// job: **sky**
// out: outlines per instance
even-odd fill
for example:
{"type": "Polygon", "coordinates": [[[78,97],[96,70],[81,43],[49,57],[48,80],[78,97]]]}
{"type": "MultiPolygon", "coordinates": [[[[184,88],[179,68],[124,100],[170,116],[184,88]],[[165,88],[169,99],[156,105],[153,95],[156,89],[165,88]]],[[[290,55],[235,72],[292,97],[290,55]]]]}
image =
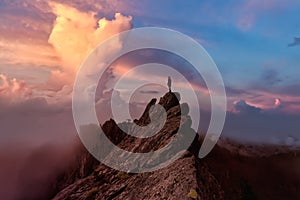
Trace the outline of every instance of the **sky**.
{"type": "MultiPolygon", "coordinates": [[[[64,168],[72,154],[72,148],[78,140],[72,113],[72,96],[74,80],[81,64],[97,45],[115,34],[135,28],[146,27],[163,27],[184,33],[202,45],[215,62],[222,76],[225,86],[227,98],[227,115],[222,135],[243,142],[276,144],[300,147],[300,41],[300,0],[238,0],[216,1],[192,0],[188,1],[172,0],[159,1],[147,0],[63,0],[0,0],[0,178],[6,181],[0,182],[0,199],[18,199],[26,194],[31,199],[48,181],[49,173],[55,174],[57,170],[64,168]]],[[[130,92],[123,88],[111,90],[108,85],[133,66],[155,61],[171,66],[187,75],[188,80],[195,86],[202,104],[201,109],[200,130],[204,132],[210,119],[210,110],[209,94],[201,77],[194,77],[188,62],[160,51],[152,52],[147,50],[130,54],[115,61],[97,86],[96,109],[105,116],[102,120],[106,120],[111,114],[109,110],[109,98],[114,91],[121,109],[126,103],[122,98],[130,92]]],[[[140,88],[134,93],[130,107],[133,116],[138,117],[147,103],[153,96],[158,97],[167,91],[166,85],[147,85],[140,88]]],[[[156,74],[133,74],[132,78],[145,80],[159,78],[165,82],[166,76],[156,72],[156,74]]],[[[111,50],[116,51],[122,44],[121,39],[111,50]]],[[[186,87],[177,80],[177,84],[182,88],[186,87]]]]}
{"type": "MultiPolygon", "coordinates": [[[[0,0],[0,92],[1,144],[6,145],[22,143],[47,142],[59,135],[68,138],[68,135],[74,135],[74,127],[72,123],[71,98],[74,81],[80,65],[93,49],[104,40],[117,33],[134,28],[147,27],[158,27],[169,28],[183,33],[191,37],[203,46],[215,62],[224,80],[227,96],[227,116],[223,135],[247,141],[287,144],[299,144],[300,138],[299,130],[300,108],[300,71],[299,53],[300,45],[293,39],[300,36],[300,2],[296,0],[283,1],[285,0],[211,1],[193,1],[185,2],[177,0],[155,1],[140,0],[130,1],[86,0],[88,1],[70,0],[65,1],[29,0],[20,1],[0,0]],[[27,135],[34,135],[33,139],[27,135]]],[[[131,56],[116,64],[116,69],[122,69],[131,63],[140,63],[131,56]]],[[[184,71],[187,65],[178,61],[183,66],[177,66],[184,71]]],[[[107,92],[107,88],[102,88],[102,93],[107,92]]],[[[174,65],[174,61],[165,62],[174,65]]],[[[105,109],[103,104],[98,109],[105,109]]],[[[121,99],[123,93],[119,90],[121,99]]]]}

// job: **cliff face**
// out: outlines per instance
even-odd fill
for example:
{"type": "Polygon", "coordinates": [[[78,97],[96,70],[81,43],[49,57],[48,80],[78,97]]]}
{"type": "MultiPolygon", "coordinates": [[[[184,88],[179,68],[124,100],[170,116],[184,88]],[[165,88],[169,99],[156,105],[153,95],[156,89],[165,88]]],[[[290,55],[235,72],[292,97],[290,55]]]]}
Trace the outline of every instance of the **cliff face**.
{"type": "MultiPolygon", "coordinates": [[[[162,148],[172,140],[181,126],[185,128],[181,130],[182,137],[186,134],[193,134],[194,141],[189,150],[184,152],[181,157],[169,166],[153,172],[141,173],[130,173],[120,172],[95,161],[86,151],[80,152],[78,161],[82,160],[77,166],[60,181],[59,192],[55,195],[54,199],[122,199],[219,199],[223,199],[223,191],[219,183],[204,164],[195,156],[199,148],[198,135],[190,128],[191,124],[190,116],[188,115],[189,109],[187,104],[180,105],[180,96],[176,93],[169,92],[160,99],[159,103],[166,111],[166,122],[160,131],[153,136],[142,139],[125,134],[112,119],[103,124],[102,128],[108,138],[117,146],[131,152],[148,152],[162,148]]],[[[150,112],[151,106],[156,105],[156,99],[152,99],[147,106],[141,118],[134,122],[141,126],[146,126],[151,122],[150,117],[150,113],[156,117],[158,123],[163,116],[160,109],[155,108],[150,112]]],[[[140,129],[129,122],[125,122],[118,125],[123,129],[140,134],[148,134],[140,131],[146,131],[140,129]]],[[[155,122],[152,121],[150,128],[155,129],[155,122]]],[[[108,155],[112,158],[116,155],[108,155]]]]}

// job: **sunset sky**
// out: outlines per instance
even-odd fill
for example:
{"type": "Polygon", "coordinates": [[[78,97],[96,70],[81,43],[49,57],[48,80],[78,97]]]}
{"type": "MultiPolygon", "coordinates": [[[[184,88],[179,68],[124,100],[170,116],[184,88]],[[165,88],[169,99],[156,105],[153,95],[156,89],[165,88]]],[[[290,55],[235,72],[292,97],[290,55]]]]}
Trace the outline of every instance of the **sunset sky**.
{"type": "Polygon", "coordinates": [[[186,2],[177,0],[156,1],[138,0],[131,1],[89,0],[58,0],[54,1],[40,0],[0,0],[0,143],[1,147],[13,144],[37,144],[49,142],[61,142],[66,140],[57,141],[57,137],[68,138],[76,132],[72,120],[71,101],[72,89],[77,70],[88,54],[100,43],[114,34],[134,28],[151,26],[169,28],[184,33],[199,42],[211,56],[220,70],[225,84],[228,100],[227,118],[223,135],[247,141],[275,143],[293,145],[300,145],[300,58],[300,45],[287,46],[294,43],[294,37],[300,37],[300,0],[258,0],[238,1],[234,0],[224,1],[198,1],[194,0],[186,2]]]}

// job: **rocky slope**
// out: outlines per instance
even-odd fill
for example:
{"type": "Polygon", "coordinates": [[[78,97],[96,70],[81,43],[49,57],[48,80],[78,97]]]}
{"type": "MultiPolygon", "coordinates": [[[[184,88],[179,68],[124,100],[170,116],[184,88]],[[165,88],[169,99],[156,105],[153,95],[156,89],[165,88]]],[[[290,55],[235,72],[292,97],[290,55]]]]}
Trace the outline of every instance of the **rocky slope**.
{"type": "MultiPolygon", "coordinates": [[[[59,191],[53,199],[57,200],[62,199],[142,199],[223,199],[223,191],[220,185],[216,179],[194,154],[196,154],[199,148],[198,138],[196,133],[190,128],[191,124],[191,120],[188,114],[189,110],[188,105],[179,103],[180,98],[179,94],[170,92],[162,97],[158,104],[164,107],[167,113],[166,123],[158,133],[151,137],[142,139],[125,134],[112,119],[106,122],[102,127],[108,138],[115,144],[128,151],[137,152],[147,152],[158,149],[169,143],[174,137],[179,129],[180,123],[184,127],[182,135],[187,134],[194,134],[194,141],[189,150],[184,152],[181,157],[169,166],[153,172],[141,173],[130,173],[120,172],[95,161],[87,152],[81,153],[78,158],[79,164],[62,177],[59,186],[59,191]]],[[[150,121],[149,109],[156,104],[156,99],[152,99],[139,120],[135,120],[135,123],[141,126],[149,125],[150,121]]],[[[119,125],[124,131],[124,128],[134,132],[141,131],[131,123],[126,122],[119,125]]],[[[161,114],[159,109],[153,109],[150,114],[156,115],[159,123],[161,114]]],[[[157,124],[152,123],[153,127],[157,124]]]]}
{"type": "MultiPolygon", "coordinates": [[[[167,93],[156,103],[156,98],[150,101],[140,119],[133,121],[143,127],[151,122],[149,112],[152,105],[160,105],[164,107],[167,112],[165,124],[157,134],[145,139],[140,139],[126,134],[121,130],[142,134],[148,134],[128,121],[117,125],[112,119],[103,124],[102,128],[109,139],[117,146],[132,152],[148,152],[162,148],[171,141],[179,130],[180,137],[194,136],[193,144],[183,153],[181,157],[169,166],[153,172],[141,173],[125,173],[110,168],[100,163],[89,154],[79,142],[76,154],[68,169],[60,175],[52,196],[54,200],[71,199],[101,199],[105,200],[112,199],[205,199],[211,200],[216,199],[238,199],[242,200],[261,199],[300,199],[300,176],[299,171],[300,157],[299,151],[259,155],[251,153],[240,144],[231,144],[229,149],[226,145],[219,143],[208,156],[201,160],[196,156],[199,150],[200,144],[198,136],[191,128],[191,120],[188,114],[190,109],[187,104],[180,104],[180,95],[175,93],[167,93]],[[184,129],[179,129],[180,122],[184,129]]],[[[163,117],[160,109],[155,109],[150,112],[158,120],[150,125],[153,130],[163,117]]],[[[118,155],[108,152],[109,159],[119,159],[118,155]]],[[[254,147],[259,152],[265,152],[264,147],[254,147]]],[[[130,160],[123,165],[130,165],[130,160]]],[[[141,163],[145,166],[150,163],[141,163]]]]}

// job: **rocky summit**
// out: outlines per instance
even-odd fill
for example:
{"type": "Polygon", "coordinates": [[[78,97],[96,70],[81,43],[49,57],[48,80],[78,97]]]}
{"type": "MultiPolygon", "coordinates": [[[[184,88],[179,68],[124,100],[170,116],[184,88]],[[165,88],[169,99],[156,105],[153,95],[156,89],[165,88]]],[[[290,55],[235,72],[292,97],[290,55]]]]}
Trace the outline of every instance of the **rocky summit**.
{"type": "MultiPolygon", "coordinates": [[[[61,178],[60,183],[59,191],[53,199],[57,200],[68,199],[78,199],[82,200],[89,199],[101,199],[105,200],[114,199],[204,199],[223,199],[223,190],[218,182],[205,165],[202,165],[200,160],[196,156],[200,145],[198,143],[198,136],[195,131],[191,129],[191,119],[189,115],[189,109],[187,103],[180,104],[180,95],[177,93],[169,92],[159,99],[158,104],[156,98],[150,101],[140,119],[134,121],[134,123],[126,122],[118,124],[112,119],[104,123],[102,128],[108,138],[117,146],[128,151],[135,152],[150,152],[161,148],[168,144],[175,136],[179,130],[184,131],[182,138],[186,134],[193,134],[194,140],[188,151],[182,150],[182,156],[170,165],[161,169],[150,172],[140,173],[134,173],[117,171],[98,162],[83,149],[78,154],[77,164],[67,173],[61,178]],[[150,137],[144,138],[134,137],[125,133],[123,129],[133,132],[138,132],[140,127],[145,126],[151,123],[150,129],[156,126],[154,119],[158,122],[161,120],[161,110],[155,108],[151,110],[155,105],[160,105],[165,109],[166,115],[166,120],[164,125],[158,133],[150,137]],[[150,120],[150,115],[154,116],[150,120]],[[133,125],[135,124],[139,125],[139,127],[133,125]],[[186,127],[181,130],[180,127],[186,127]]],[[[108,153],[108,157],[113,158],[114,157],[108,153]]],[[[147,131],[146,128],[141,131],[147,131]]]]}

